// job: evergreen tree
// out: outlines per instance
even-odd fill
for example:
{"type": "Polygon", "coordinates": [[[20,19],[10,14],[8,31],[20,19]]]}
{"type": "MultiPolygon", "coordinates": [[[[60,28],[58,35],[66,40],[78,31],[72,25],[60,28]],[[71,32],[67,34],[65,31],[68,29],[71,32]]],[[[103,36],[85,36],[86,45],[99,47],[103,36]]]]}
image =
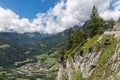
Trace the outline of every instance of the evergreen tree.
{"type": "Polygon", "coordinates": [[[91,18],[89,19],[99,18],[99,15],[96,7],[94,6],[93,5],[91,16],[90,15],[91,18]]]}
{"type": "Polygon", "coordinates": [[[65,53],[65,51],[64,47],[62,47],[57,50],[58,51],[59,57],[64,57],[65,53]]]}
{"type": "Polygon", "coordinates": [[[79,45],[83,45],[86,39],[86,36],[84,32],[79,29],[75,32],[73,39],[73,43],[72,47],[73,49],[79,45]]]}
{"type": "Polygon", "coordinates": [[[92,10],[92,11],[89,22],[87,26],[87,34],[91,37],[99,33],[102,33],[103,29],[102,31],[102,28],[105,22],[104,21],[102,18],[100,18],[96,7],[94,6],[92,10]]]}
{"type": "Polygon", "coordinates": [[[66,50],[70,50],[72,48],[73,40],[73,29],[71,28],[69,28],[67,38],[66,50]]]}

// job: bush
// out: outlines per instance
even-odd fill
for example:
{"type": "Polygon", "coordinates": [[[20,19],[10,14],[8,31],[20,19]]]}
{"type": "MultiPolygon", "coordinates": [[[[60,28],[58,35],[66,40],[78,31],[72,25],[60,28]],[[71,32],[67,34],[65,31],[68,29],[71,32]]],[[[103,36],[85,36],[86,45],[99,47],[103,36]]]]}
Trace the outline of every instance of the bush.
{"type": "Polygon", "coordinates": [[[0,78],[0,80],[5,80],[2,78],[0,78]]]}
{"type": "Polygon", "coordinates": [[[63,78],[60,80],[69,80],[67,78],[63,78]]]}
{"type": "Polygon", "coordinates": [[[83,80],[82,75],[82,74],[78,69],[78,72],[77,70],[73,76],[73,79],[71,80],[83,80]]]}

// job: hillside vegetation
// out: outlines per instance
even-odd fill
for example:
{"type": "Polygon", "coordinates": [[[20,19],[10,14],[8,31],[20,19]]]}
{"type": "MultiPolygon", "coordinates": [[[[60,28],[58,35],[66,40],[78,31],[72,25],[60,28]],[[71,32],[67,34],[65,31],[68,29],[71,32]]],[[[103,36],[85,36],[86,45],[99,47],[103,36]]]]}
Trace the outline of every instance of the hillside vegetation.
{"type": "MultiPolygon", "coordinates": [[[[27,59],[28,57],[28,59],[32,59],[33,62],[35,59],[36,61],[35,56],[36,55],[45,53],[50,54],[56,50],[56,48],[60,47],[61,46],[61,42],[63,42],[64,44],[65,40],[66,32],[61,33],[54,35],[40,35],[42,34],[35,32],[37,33],[21,33],[23,34],[8,32],[1,32],[0,35],[0,66],[5,66],[9,65],[7,66],[14,64],[16,62],[23,61],[27,59]]],[[[31,62],[31,60],[29,61],[27,62],[31,62]]]]}

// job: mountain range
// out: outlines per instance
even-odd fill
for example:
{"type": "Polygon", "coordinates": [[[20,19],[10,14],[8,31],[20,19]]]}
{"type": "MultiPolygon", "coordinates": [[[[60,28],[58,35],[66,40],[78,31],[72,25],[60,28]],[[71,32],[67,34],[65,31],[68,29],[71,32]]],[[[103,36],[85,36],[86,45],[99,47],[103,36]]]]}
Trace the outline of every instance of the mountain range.
{"type": "MultiPolygon", "coordinates": [[[[41,34],[38,32],[28,33],[24,33],[8,32],[0,32],[0,66],[4,66],[14,64],[16,62],[26,60],[26,58],[35,59],[35,55],[47,53],[45,54],[49,54],[53,52],[59,47],[66,42],[67,31],[69,30],[64,30],[66,31],[60,32],[61,33],[50,35],[52,34],[41,34]]],[[[79,28],[79,26],[74,26],[74,30],[75,29],[79,28]]]]}

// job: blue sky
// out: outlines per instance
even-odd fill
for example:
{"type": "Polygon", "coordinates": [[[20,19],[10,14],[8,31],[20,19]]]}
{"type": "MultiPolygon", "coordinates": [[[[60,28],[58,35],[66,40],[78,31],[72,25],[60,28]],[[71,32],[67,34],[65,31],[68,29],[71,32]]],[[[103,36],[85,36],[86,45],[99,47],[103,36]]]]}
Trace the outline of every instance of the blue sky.
{"type": "Polygon", "coordinates": [[[20,17],[27,17],[25,18],[31,19],[35,18],[36,14],[39,13],[45,13],[51,8],[55,6],[55,4],[60,0],[0,0],[0,6],[4,8],[10,9],[16,13],[17,15],[18,13],[20,17]]]}
{"type": "Polygon", "coordinates": [[[115,7],[111,6],[119,0],[111,0],[110,7],[109,8],[110,10],[114,10],[114,8],[115,7]]]}
{"type": "Polygon", "coordinates": [[[30,32],[37,32],[35,31],[42,33],[55,34],[69,28],[69,27],[73,27],[75,25],[81,25],[88,20],[89,20],[92,8],[94,5],[98,8],[99,14],[99,16],[103,18],[105,20],[114,19],[116,22],[120,16],[120,0],[0,0],[0,31],[3,32],[7,32],[14,31],[19,33],[30,32]]]}

